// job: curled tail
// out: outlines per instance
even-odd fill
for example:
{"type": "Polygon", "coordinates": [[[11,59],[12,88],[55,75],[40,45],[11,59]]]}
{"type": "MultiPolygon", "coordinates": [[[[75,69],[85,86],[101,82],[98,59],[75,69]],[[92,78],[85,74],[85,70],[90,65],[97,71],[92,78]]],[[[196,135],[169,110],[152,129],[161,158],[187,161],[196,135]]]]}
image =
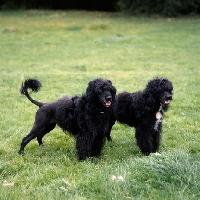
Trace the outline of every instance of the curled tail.
{"type": "Polygon", "coordinates": [[[34,92],[38,92],[42,86],[39,80],[31,78],[28,79],[23,82],[22,83],[20,90],[20,92],[21,94],[26,96],[32,103],[40,107],[43,105],[44,105],[44,103],[36,101],[37,100],[32,99],[29,93],[28,94],[28,89],[32,90],[34,92]]]}

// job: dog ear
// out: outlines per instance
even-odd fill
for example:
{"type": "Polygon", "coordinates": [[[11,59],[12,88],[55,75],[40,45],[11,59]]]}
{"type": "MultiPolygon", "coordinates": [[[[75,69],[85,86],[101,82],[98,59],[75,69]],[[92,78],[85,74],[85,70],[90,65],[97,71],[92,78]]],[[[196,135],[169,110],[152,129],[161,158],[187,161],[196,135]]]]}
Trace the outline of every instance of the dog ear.
{"type": "Polygon", "coordinates": [[[94,81],[90,81],[88,84],[88,86],[86,90],[86,97],[88,101],[90,101],[94,99],[95,93],[95,89],[94,91],[95,85],[94,81]]]}
{"type": "Polygon", "coordinates": [[[115,87],[113,86],[111,86],[111,93],[114,100],[115,98],[115,96],[117,91],[115,87]]]}

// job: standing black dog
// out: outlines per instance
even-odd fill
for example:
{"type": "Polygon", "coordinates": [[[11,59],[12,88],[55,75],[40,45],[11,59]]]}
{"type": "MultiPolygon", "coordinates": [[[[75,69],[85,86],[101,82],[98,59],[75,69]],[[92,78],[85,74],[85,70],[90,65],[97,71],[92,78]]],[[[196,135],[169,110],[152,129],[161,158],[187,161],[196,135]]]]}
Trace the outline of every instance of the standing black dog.
{"type": "Polygon", "coordinates": [[[168,79],[164,78],[156,78],[149,81],[146,87],[143,91],[139,91],[132,93],[125,92],[121,93],[116,96],[116,107],[115,112],[117,120],[121,123],[123,123],[136,128],[136,135],[135,135],[137,142],[138,147],[140,148],[143,154],[148,155],[157,151],[158,150],[161,138],[163,112],[167,110],[171,100],[172,100],[172,92],[173,88],[172,84],[168,79]]]}
{"type": "Polygon", "coordinates": [[[62,131],[67,131],[75,136],[77,152],[79,160],[83,160],[89,157],[99,156],[104,145],[106,136],[108,140],[111,140],[110,133],[112,127],[115,122],[113,115],[113,106],[115,99],[116,90],[111,81],[98,78],[94,80],[89,82],[86,91],[86,93],[81,96],[68,97],[64,97],[54,102],[43,103],[32,99],[28,92],[29,89],[36,93],[41,87],[41,83],[36,79],[31,78],[26,80],[22,85],[20,90],[21,94],[25,95],[31,102],[39,107],[38,111],[36,112],[35,121],[32,129],[28,135],[22,139],[21,147],[19,151],[19,154],[23,155],[25,146],[33,139],[37,137],[39,145],[43,144],[42,139],[44,135],[48,133],[55,128],[56,124],[64,130],[62,131]]]}

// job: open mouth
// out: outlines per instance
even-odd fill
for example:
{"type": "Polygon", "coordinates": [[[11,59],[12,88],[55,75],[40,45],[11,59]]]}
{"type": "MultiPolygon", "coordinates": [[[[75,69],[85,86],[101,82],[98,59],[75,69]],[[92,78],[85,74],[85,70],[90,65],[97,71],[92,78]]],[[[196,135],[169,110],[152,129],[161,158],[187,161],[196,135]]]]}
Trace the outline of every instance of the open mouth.
{"type": "Polygon", "coordinates": [[[101,100],[102,104],[106,107],[110,107],[112,103],[112,101],[106,100],[108,101],[101,100]]]}
{"type": "Polygon", "coordinates": [[[111,101],[106,101],[105,104],[106,107],[110,107],[111,105],[111,101]]]}
{"type": "Polygon", "coordinates": [[[170,104],[170,100],[165,100],[162,102],[166,105],[170,104]]]}

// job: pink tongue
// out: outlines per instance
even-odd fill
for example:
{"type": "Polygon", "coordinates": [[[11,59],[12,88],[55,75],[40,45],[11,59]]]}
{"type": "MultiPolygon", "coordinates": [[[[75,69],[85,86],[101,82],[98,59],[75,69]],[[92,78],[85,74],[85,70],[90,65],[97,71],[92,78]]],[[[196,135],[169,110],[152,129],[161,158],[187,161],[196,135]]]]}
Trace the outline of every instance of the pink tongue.
{"type": "Polygon", "coordinates": [[[111,104],[111,102],[109,100],[107,103],[106,101],[106,106],[110,106],[111,104]]]}
{"type": "Polygon", "coordinates": [[[169,104],[170,102],[170,100],[165,100],[165,104],[169,104]]]}

